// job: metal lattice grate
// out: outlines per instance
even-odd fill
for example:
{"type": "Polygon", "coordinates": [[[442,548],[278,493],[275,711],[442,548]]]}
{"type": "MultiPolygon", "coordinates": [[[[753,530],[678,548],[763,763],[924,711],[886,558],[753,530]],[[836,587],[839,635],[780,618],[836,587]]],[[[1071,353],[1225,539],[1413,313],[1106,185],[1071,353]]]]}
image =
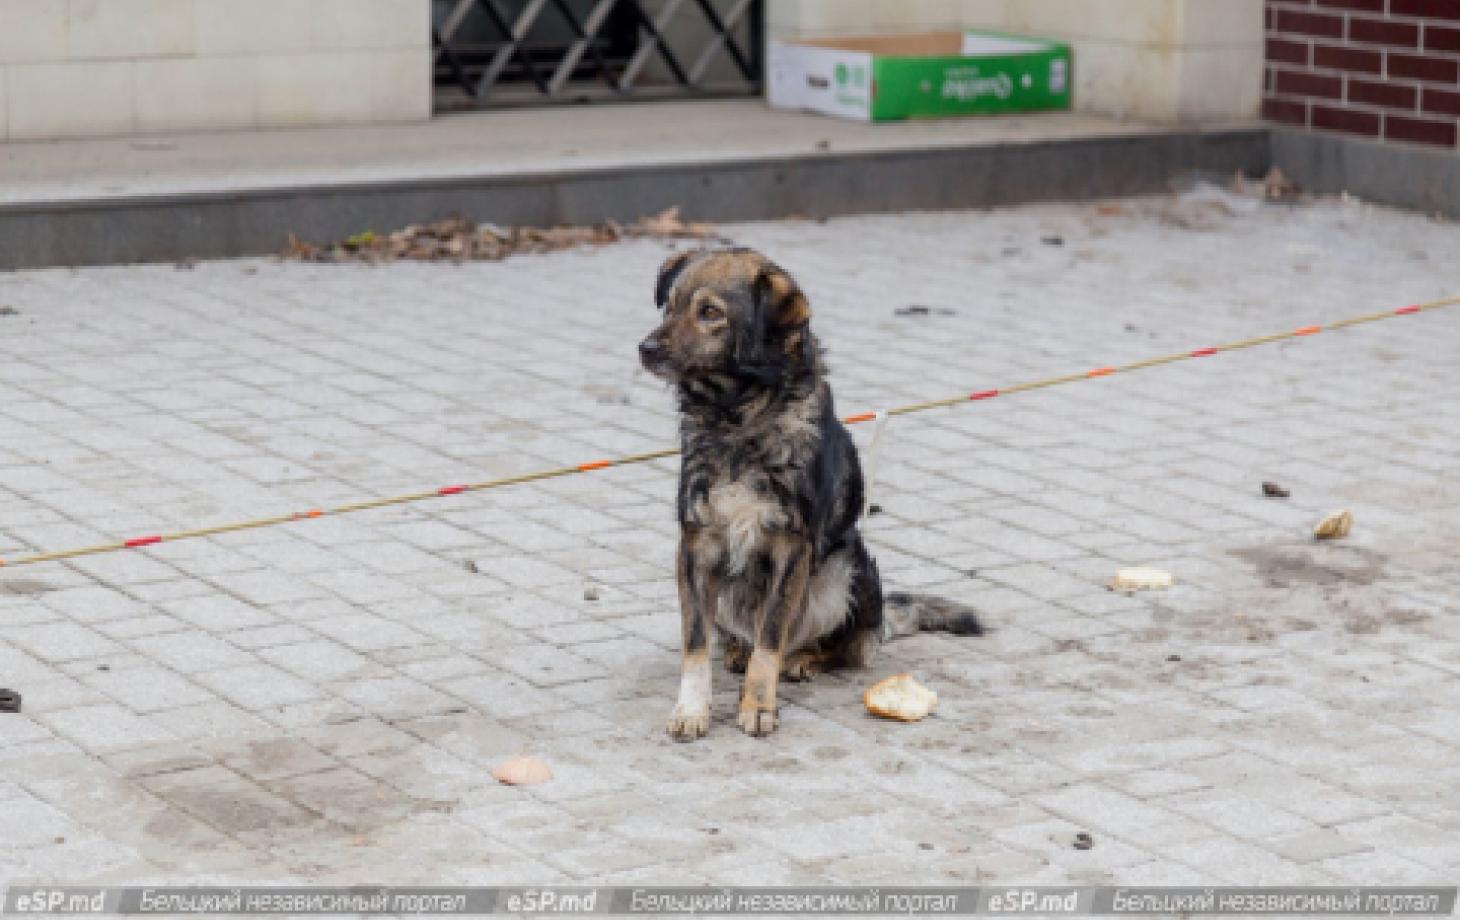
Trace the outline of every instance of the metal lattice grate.
{"type": "Polygon", "coordinates": [[[438,109],[663,97],[753,95],[761,89],[764,0],[433,0],[434,70],[438,109]]]}

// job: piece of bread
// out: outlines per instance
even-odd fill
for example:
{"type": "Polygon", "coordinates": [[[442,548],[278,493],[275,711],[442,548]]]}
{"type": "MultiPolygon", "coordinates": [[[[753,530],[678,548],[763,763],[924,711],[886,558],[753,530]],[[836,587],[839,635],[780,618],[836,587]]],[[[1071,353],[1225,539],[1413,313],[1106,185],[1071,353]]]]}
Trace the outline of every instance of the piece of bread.
{"type": "Polygon", "coordinates": [[[1350,532],[1353,520],[1352,512],[1346,510],[1342,510],[1331,513],[1320,521],[1314,528],[1314,536],[1318,539],[1340,539],[1346,537],[1350,532]]]}
{"type": "Polygon", "coordinates": [[[1171,574],[1162,570],[1143,566],[1120,568],[1111,584],[1112,589],[1120,591],[1158,590],[1170,587],[1174,582],[1171,574]]]}
{"type": "Polygon", "coordinates": [[[910,722],[920,721],[937,706],[938,698],[935,692],[919,684],[911,675],[904,673],[887,678],[868,688],[864,694],[864,704],[869,711],[881,717],[910,722]]]}
{"type": "Polygon", "coordinates": [[[552,778],[551,770],[542,760],[529,756],[519,756],[503,763],[492,771],[492,776],[504,785],[534,785],[546,782],[552,778]]]}

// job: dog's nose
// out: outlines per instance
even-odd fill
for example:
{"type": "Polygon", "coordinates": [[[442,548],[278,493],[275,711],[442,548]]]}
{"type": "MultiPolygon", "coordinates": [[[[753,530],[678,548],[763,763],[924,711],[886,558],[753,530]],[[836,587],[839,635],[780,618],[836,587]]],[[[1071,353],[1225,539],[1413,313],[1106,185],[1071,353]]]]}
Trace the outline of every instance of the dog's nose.
{"type": "Polygon", "coordinates": [[[655,337],[651,336],[641,341],[639,345],[639,350],[641,361],[648,362],[654,361],[662,356],[664,352],[664,345],[655,337]]]}

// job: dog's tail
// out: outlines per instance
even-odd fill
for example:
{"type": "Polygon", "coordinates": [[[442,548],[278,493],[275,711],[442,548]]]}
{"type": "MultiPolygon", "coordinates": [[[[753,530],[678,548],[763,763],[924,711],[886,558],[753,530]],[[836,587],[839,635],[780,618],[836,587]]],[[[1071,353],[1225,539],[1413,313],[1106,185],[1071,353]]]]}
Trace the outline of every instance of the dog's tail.
{"type": "Polygon", "coordinates": [[[982,635],[984,629],[976,613],[971,607],[931,595],[891,592],[885,596],[883,612],[883,632],[885,640],[915,634],[920,631],[945,631],[958,635],[982,635]]]}

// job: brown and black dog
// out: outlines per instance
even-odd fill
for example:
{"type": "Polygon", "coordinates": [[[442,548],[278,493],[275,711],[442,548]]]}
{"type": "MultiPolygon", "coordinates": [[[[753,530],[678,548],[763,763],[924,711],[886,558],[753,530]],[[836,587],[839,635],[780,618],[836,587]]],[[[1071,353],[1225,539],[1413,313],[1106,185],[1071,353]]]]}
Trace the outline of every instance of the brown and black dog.
{"type": "Polygon", "coordinates": [[[643,367],[676,387],[681,418],[682,463],[677,502],[681,533],[677,570],[683,629],[683,664],[680,694],[667,728],[675,739],[692,740],[708,732],[711,696],[709,632],[716,628],[724,641],[726,667],[744,672],[737,721],[746,733],[765,736],[777,727],[776,698],[779,677],[802,681],[827,668],[866,665],[881,640],[927,628],[972,635],[982,631],[973,610],[932,597],[882,593],[878,570],[856,526],[863,509],[863,480],[854,443],[836,415],[806,297],[787,273],[754,251],[738,248],[677,253],[660,270],[654,298],[665,313],[661,325],[639,345],[643,367]]]}

